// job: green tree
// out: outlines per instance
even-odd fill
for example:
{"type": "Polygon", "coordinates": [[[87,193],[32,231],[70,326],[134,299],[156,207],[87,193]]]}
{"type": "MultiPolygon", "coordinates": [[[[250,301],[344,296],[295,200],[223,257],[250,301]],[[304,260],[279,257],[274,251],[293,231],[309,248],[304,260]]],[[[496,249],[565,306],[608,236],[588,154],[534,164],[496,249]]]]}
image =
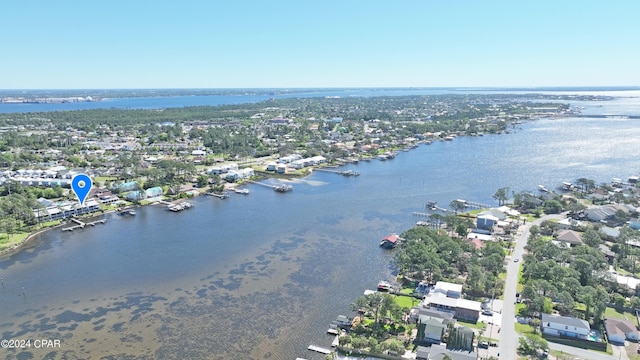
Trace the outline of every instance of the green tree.
{"type": "Polygon", "coordinates": [[[593,229],[589,229],[582,234],[582,241],[587,245],[594,248],[599,246],[602,242],[602,240],[599,233],[593,229]]]}
{"type": "Polygon", "coordinates": [[[561,212],[562,210],[562,205],[559,201],[552,199],[547,201],[546,201],[544,205],[544,213],[549,214],[556,214],[561,212]]]}
{"type": "Polygon", "coordinates": [[[457,213],[462,211],[464,210],[466,206],[464,202],[456,199],[450,202],[449,206],[454,212],[457,216],[457,213]]]}
{"type": "Polygon", "coordinates": [[[493,196],[493,199],[498,201],[499,205],[502,206],[506,202],[507,198],[507,189],[505,188],[499,188],[493,196]]]}
{"type": "Polygon", "coordinates": [[[200,188],[207,186],[209,179],[206,175],[199,175],[197,179],[197,186],[200,188]]]}

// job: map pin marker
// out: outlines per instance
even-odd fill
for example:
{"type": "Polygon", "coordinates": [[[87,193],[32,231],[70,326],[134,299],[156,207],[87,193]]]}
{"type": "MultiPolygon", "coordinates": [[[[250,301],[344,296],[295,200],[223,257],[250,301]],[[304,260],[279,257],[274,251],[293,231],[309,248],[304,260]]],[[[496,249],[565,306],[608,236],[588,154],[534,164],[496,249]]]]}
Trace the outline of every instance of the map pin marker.
{"type": "Polygon", "coordinates": [[[78,174],[73,177],[71,184],[72,191],[74,192],[77,197],[79,201],[81,206],[84,206],[84,202],[87,196],[90,192],[92,187],[92,181],[88,175],[84,174],[78,174]]]}

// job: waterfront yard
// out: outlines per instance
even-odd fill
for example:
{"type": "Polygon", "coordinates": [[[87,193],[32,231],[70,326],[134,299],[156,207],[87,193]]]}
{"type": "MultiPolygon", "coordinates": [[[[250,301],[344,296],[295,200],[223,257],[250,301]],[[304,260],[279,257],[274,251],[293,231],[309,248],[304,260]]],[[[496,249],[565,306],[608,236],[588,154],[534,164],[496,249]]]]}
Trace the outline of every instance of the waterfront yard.
{"type": "Polygon", "coordinates": [[[16,245],[26,238],[29,234],[29,233],[24,232],[26,233],[17,233],[9,235],[10,234],[4,234],[0,235],[0,251],[7,249],[15,245],[16,245]]]}

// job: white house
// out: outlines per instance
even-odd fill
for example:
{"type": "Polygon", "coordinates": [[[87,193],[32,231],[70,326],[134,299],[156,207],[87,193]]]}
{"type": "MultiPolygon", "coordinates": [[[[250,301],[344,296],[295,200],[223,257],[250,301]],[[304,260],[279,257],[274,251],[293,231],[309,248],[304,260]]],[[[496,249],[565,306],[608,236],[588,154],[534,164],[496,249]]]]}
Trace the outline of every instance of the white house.
{"type": "Polygon", "coordinates": [[[625,344],[625,340],[638,341],[638,332],[633,322],[629,320],[615,319],[604,319],[605,328],[609,342],[623,345],[625,344]]]}
{"type": "Polygon", "coordinates": [[[452,298],[460,298],[462,294],[463,285],[441,281],[437,281],[432,291],[434,295],[440,294],[441,295],[452,298]]]}
{"type": "Polygon", "coordinates": [[[543,334],[555,336],[564,336],[582,339],[586,339],[591,330],[588,322],[584,320],[571,317],[568,317],[543,313],[540,326],[543,334]]]}
{"type": "Polygon", "coordinates": [[[296,160],[302,159],[302,156],[298,154],[292,154],[290,155],[284,156],[278,159],[278,162],[282,164],[287,164],[292,162],[296,160]]]}
{"type": "Polygon", "coordinates": [[[271,162],[267,164],[266,170],[269,171],[276,171],[277,167],[277,163],[273,162],[271,162]]]}

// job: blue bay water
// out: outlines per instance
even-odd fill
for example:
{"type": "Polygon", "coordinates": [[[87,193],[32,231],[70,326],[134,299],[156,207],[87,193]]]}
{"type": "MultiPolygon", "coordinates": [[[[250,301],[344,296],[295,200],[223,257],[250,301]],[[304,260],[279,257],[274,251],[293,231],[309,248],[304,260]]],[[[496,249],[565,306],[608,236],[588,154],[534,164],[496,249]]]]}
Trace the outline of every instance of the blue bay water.
{"type": "MultiPolygon", "coordinates": [[[[391,254],[377,247],[382,236],[410,228],[418,219],[411,212],[423,211],[426,201],[435,200],[446,207],[453,198],[495,204],[491,197],[499,187],[536,191],[538,183],[550,187],[585,176],[604,183],[615,177],[623,178],[639,173],[640,129],[636,120],[618,119],[565,118],[540,120],[515,126],[510,134],[463,138],[425,145],[386,161],[375,160],[345,167],[361,173],[355,178],[319,171],[293,182],[294,192],[281,194],[262,186],[250,185],[251,195],[235,195],[226,201],[206,196],[194,199],[194,209],[174,214],[157,205],[140,208],[135,218],[106,215],[108,224],[67,234],[55,229],[38,237],[28,249],[0,260],[0,276],[4,278],[4,288],[0,289],[0,330],[4,338],[63,338],[63,348],[52,358],[61,358],[62,353],[80,358],[97,358],[105,356],[140,358],[262,358],[287,359],[312,356],[306,349],[309,344],[328,345],[332,339],[324,334],[328,325],[338,314],[350,314],[350,303],[366,289],[392,277],[391,254]]],[[[626,98],[600,104],[585,103],[585,110],[639,114],[638,103],[626,98]]],[[[30,349],[36,359],[45,356],[48,351],[30,349]]],[[[10,357],[18,358],[18,352],[9,352],[10,357]]]]}

